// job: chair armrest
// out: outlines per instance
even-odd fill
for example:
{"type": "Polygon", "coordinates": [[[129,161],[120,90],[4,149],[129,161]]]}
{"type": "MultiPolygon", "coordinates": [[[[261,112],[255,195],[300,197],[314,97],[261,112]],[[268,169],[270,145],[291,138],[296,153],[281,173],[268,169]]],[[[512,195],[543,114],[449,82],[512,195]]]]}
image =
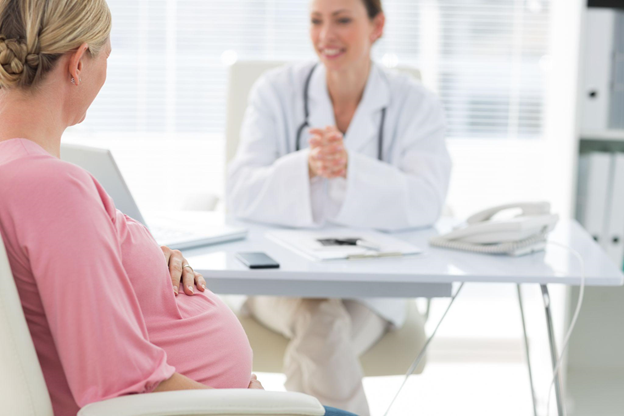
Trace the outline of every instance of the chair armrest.
{"type": "Polygon", "coordinates": [[[325,414],[325,409],[316,398],[301,393],[285,392],[274,392],[250,389],[211,389],[209,390],[191,390],[130,395],[90,404],[81,409],[77,416],[169,416],[190,415],[195,416],[268,415],[291,416],[321,416],[325,414]]]}
{"type": "Polygon", "coordinates": [[[186,197],[184,201],[182,209],[185,211],[215,211],[216,207],[219,202],[219,197],[212,193],[207,192],[195,191],[194,193],[186,197]]]}

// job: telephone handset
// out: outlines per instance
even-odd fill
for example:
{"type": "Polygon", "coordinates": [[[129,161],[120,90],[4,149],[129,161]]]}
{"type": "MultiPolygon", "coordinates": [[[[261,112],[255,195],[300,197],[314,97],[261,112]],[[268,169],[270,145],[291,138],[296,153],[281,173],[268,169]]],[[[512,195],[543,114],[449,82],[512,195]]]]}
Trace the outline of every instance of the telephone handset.
{"type": "Polygon", "coordinates": [[[546,201],[536,203],[519,203],[502,205],[482,211],[468,218],[466,224],[444,235],[435,237],[430,240],[431,245],[440,247],[494,254],[506,254],[517,256],[527,254],[544,249],[548,233],[553,230],[559,218],[557,214],[550,214],[550,204],[546,201]],[[520,214],[509,219],[494,219],[496,215],[508,210],[520,210],[520,214]]]}

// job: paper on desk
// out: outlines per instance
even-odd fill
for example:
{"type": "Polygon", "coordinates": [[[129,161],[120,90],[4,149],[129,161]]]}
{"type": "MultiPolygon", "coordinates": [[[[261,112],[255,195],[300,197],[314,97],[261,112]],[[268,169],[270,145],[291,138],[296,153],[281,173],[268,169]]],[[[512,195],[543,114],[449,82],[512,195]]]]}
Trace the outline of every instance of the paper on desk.
{"type": "Polygon", "coordinates": [[[287,248],[303,256],[313,260],[337,260],[364,257],[384,257],[393,255],[398,256],[403,256],[420,254],[422,250],[411,244],[388,235],[372,231],[362,231],[343,229],[332,229],[320,231],[271,231],[266,233],[266,237],[287,248]],[[359,238],[376,244],[380,247],[379,251],[373,250],[358,246],[324,246],[317,240],[322,239],[332,239],[335,238],[359,238]]]}

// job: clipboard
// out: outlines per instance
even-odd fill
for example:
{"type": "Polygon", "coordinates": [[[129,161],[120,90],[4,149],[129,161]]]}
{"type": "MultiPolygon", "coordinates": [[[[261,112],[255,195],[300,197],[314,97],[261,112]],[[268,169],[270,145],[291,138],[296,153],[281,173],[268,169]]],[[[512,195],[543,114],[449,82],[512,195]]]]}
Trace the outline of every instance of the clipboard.
{"type": "Polygon", "coordinates": [[[380,232],[337,228],[318,231],[296,230],[270,231],[266,233],[266,237],[302,256],[315,261],[346,260],[373,259],[378,258],[412,256],[422,254],[422,250],[414,245],[380,232]],[[376,250],[358,245],[324,245],[320,241],[330,239],[360,239],[375,244],[376,250]]]}

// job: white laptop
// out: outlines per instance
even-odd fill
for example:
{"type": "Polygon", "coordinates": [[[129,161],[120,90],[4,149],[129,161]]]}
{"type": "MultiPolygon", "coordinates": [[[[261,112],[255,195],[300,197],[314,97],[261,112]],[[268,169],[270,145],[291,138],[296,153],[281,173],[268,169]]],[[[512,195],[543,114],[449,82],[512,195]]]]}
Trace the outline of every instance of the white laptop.
{"type": "Polygon", "coordinates": [[[140,211],[116,163],[110,150],[77,145],[62,144],[61,149],[61,159],[81,167],[91,173],[98,181],[112,198],[117,209],[148,227],[158,243],[174,249],[187,249],[199,246],[214,244],[246,238],[247,230],[240,227],[227,226],[223,221],[214,222],[214,215],[209,215],[213,213],[194,213],[190,217],[196,220],[191,222],[181,219],[177,221],[173,215],[164,213],[153,218],[149,215],[149,226],[140,211]]]}

